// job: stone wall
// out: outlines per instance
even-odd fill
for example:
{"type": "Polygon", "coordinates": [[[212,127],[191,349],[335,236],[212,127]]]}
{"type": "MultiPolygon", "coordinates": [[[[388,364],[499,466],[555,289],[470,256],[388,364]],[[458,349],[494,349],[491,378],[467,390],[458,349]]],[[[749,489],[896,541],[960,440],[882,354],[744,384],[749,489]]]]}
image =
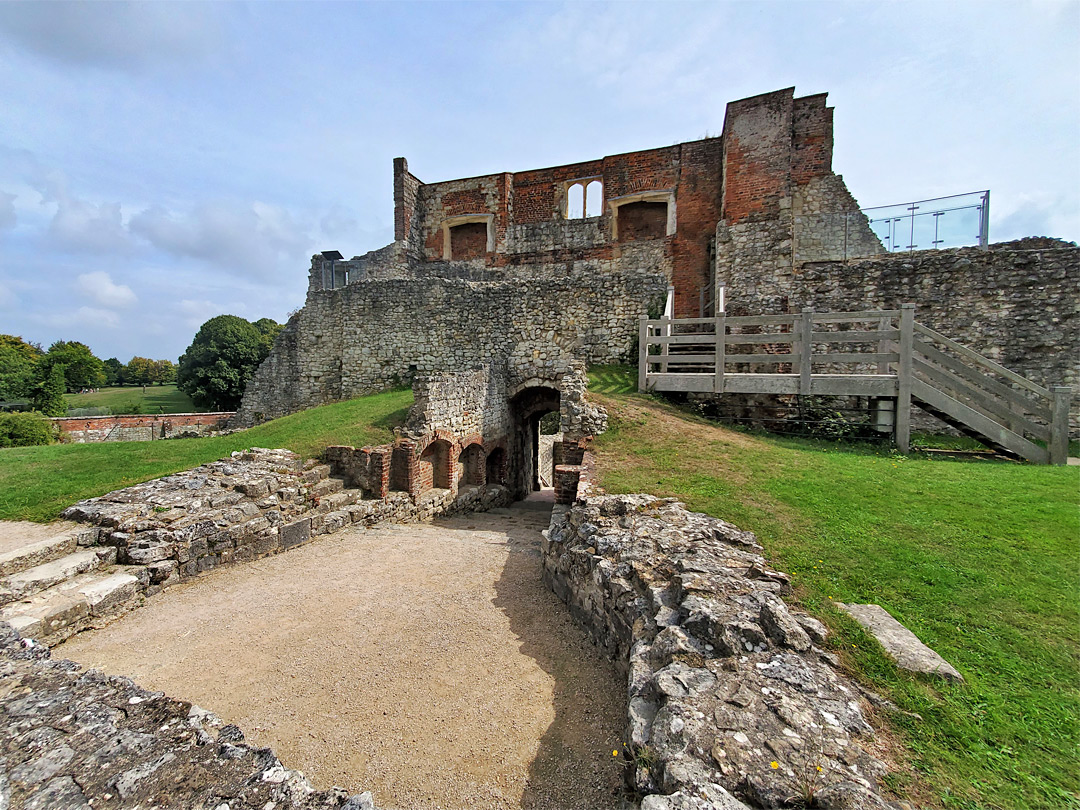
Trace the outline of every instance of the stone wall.
{"type": "Polygon", "coordinates": [[[686,511],[681,504],[644,495],[584,496],[570,509],[557,508],[542,546],[545,580],[628,676],[627,758],[635,764],[634,786],[644,797],[641,810],[671,810],[789,806],[794,797],[820,807],[856,810],[896,807],[881,796],[878,785],[887,769],[875,756],[860,689],[840,672],[836,657],[820,647],[828,632],[820,622],[788,606],[781,597],[790,591],[787,576],[769,568],[753,535],[720,520],[686,511]]]}
{"type": "Polygon", "coordinates": [[[609,363],[628,359],[636,351],[637,319],[664,299],[667,283],[665,275],[648,266],[612,272],[601,264],[581,260],[562,267],[562,274],[509,281],[478,282],[436,278],[386,279],[354,282],[341,289],[309,292],[307,304],[286,326],[267,359],[250,382],[235,422],[244,426],[306,408],[410,382],[422,376],[461,369],[496,360],[506,365],[508,388],[531,378],[558,379],[574,362],[609,363]]]}
{"type": "Polygon", "coordinates": [[[156,415],[129,415],[90,417],[67,417],[53,418],[52,422],[61,433],[61,441],[76,443],[86,443],[110,441],[148,441],[182,437],[211,435],[225,428],[229,419],[234,416],[234,412],[217,412],[156,415]]]}

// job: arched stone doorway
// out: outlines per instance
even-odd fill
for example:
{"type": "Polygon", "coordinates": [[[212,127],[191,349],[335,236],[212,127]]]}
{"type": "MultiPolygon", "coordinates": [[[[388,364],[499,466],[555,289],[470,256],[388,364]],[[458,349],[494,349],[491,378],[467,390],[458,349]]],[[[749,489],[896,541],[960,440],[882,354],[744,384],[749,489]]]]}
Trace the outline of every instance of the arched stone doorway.
{"type": "MultiPolygon", "coordinates": [[[[560,391],[554,387],[538,385],[525,388],[512,397],[509,402],[512,425],[509,472],[509,482],[515,498],[522,499],[541,488],[538,464],[539,454],[540,421],[546,414],[560,412],[560,391]]],[[[550,481],[550,470],[547,477],[550,481]]]]}

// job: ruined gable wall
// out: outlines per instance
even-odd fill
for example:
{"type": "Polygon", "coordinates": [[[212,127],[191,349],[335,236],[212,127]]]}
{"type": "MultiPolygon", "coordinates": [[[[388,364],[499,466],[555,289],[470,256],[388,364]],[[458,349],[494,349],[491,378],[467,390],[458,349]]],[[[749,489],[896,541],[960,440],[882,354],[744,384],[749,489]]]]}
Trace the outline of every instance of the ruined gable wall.
{"type": "MultiPolygon", "coordinates": [[[[410,238],[409,247],[422,262],[410,270],[413,275],[424,275],[423,263],[438,263],[445,257],[445,223],[453,224],[455,217],[491,217],[493,250],[471,263],[519,276],[554,271],[561,262],[590,260],[607,263],[618,272],[641,261],[636,243],[614,237],[615,208],[628,197],[649,192],[671,192],[676,210],[674,232],[650,240],[667,260],[660,266],[677,288],[676,311],[683,316],[697,316],[701,291],[709,287],[711,274],[710,247],[716,222],[720,215],[722,144],[718,137],[686,144],[609,156],[597,160],[509,174],[505,173],[420,185],[411,215],[411,236],[403,232],[398,238],[410,238]],[[598,179],[603,183],[604,204],[600,216],[571,219],[566,218],[566,187],[571,181],[598,179]]],[[[397,205],[396,219],[407,218],[397,205]]]]}
{"type": "MultiPolygon", "coordinates": [[[[715,237],[715,282],[726,285],[728,299],[764,295],[780,301],[786,296],[793,268],[805,260],[821,261],[880,254],[881,247],[840,176],[832,173],[833,119],[824,94],[795,99],[793,88],[729,103],[724,126],[724,217],[717,223],[715,237]]],[[[745,314],[742,309],[728,311],[745,314]]]]}

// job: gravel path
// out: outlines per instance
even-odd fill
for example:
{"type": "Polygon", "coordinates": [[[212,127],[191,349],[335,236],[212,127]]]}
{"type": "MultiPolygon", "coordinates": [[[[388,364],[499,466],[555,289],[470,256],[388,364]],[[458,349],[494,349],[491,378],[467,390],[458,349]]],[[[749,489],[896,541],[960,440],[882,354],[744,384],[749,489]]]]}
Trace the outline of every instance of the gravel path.
{"type": "Polygon", "coordinates": [[[624,685],[540,579],[539,529],[546,526],[551,504],[527,502],[513,508],[443,520],[434,525],[390,526],[348,531],[270,558],[214,572],[169,590],[106,629],[80,634],[56,650],[57,655],[134,678],[143,686],[196,702],[244,728],[251,742],[272,747],[287,766],[300,769],[320,788],[336,784],[354,792],[372,790],[380,807],[416,810],[504,808],[606,810],[620,806],[621,770],[611,752],[619,747],[625,718],[624,685]]]}

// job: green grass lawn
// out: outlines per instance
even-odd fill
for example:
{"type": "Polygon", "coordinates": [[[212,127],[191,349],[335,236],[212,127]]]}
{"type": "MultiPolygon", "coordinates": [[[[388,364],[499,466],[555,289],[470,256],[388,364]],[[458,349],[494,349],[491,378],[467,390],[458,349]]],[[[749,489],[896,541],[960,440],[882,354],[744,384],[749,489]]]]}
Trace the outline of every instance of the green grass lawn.
{"type": "Polygon", "coordinates": [[[402,424],[413,399],[411,390],[398,390],[320,407],[278,419],[228,436],[163,441],[57,445],[0,450],[0,520],[51,521],[73,502],[212,461],[249,447],[287,448],[306,456],[317,456],[330,443],[359,446],[392,442],[394,426],[402,424]]]}
{"type": "Polygon", "coordinates": [[[99,407],[108,408],[112,414],[140,413],[144,414],[205,412],[210,409],[195,406],[188,395],[180,391],[176,385],[147,385],[144,394],[142,386],[128,386],[104,388],[95,393],[64,395],[68,409],[79,408],[99,407]]]}
{"type": "Polygon", "coordinates": [[[854,674],[914,716],[892,712],[887,723],[902,746],[904,764],[891,779],[896,790],[917,802],[951,808],[1080,808],[1080,468],[898,456],[888,446],[854,446],[747,435],[715,426],[651,397],[636,395],[632,371],[619,368],[594,369],[591,389],[612,414],[610,430],[596,440],[602,484],[611,492],[647,492],[680,497],[690,508],[724,518],[757,533],[773,563],[792,574],[798,598],[835,630],[833,642],[854,674]],[[967,682],[957,687],[914,678],[898,671],[855,623],[831,606],[832,601],[879,603],[962,672],[967,682]]]}

